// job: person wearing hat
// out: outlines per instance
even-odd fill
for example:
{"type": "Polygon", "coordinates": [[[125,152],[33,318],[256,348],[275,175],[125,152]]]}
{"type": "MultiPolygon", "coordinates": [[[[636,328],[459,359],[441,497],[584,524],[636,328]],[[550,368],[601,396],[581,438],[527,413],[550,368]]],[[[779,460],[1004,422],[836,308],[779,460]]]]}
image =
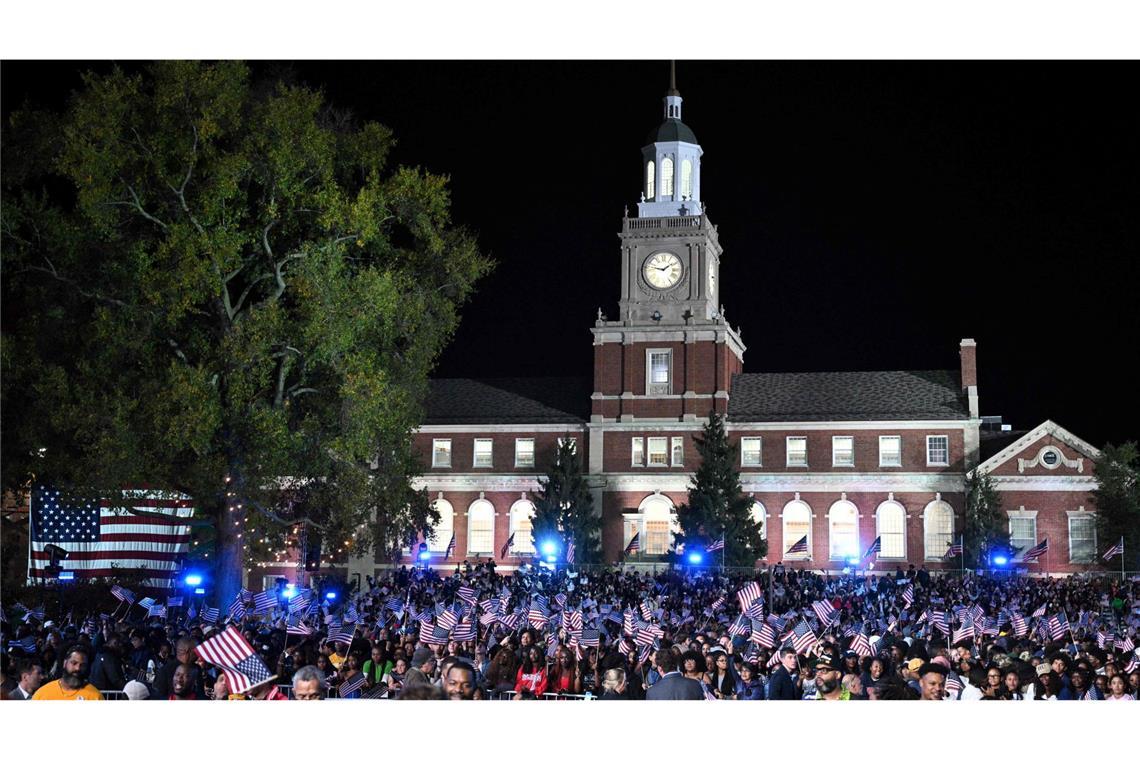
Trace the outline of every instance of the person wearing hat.
{"type": "Polygon", "coordinates": [[[845,673],[849,675],[852,674],[858,675],[860,672],[860,658],[857,652],[852,650],[848,650],[843,654],[845,673]]]}
{"type": "Polygon", "coordinates": [[[848,701],[852,698],[850,690],[843,684],[844,668],[844,663],[835,649],[831,648],[824,648],[817,657],[815,667],[816,676],[815,680],[816,688],[815,699],[833,701],[848,701]]]}
{"type": "Polygon", "coordinates": [[[434,671],[435,661],[431,651],[424,647],[418,647],[412,657],[411,667],[403,679],[403,688],[420,684],[431,685],[431,675],[434,671]]]}

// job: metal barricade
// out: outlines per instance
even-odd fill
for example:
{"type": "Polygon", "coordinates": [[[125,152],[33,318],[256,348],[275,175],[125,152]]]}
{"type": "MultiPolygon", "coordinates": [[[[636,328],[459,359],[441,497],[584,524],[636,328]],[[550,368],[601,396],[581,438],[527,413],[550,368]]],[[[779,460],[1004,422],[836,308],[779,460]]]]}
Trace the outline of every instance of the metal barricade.
{"type": "Polygon", "coordinates": [[[113,701],[126,700],[129,698],[124,690],[104,690],[100,692],[105,701],[113,701]]]}
{"type": "MultiPolygon", "coordinates": [[[[569,694],[545,693],[540,699],[540,701],[592,701],[597,699],[593,694],[569,694]]],[[[517,696],[518,692],[513,690],[492,693],[489,699],[492,701],[507,701],[512,700],[517,696]]]]}

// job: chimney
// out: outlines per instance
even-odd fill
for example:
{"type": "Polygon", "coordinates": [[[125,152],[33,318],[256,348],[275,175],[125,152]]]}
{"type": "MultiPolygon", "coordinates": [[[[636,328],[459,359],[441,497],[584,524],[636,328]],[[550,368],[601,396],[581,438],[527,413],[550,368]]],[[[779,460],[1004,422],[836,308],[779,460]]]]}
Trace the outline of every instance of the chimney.
{"type": "Polygon", "coordinates": [[[976,342],[972,339],[967,338],[961,340],[960,346],[961,379],[962,389],[967,395],[971,419],[979,419],[979,409],[977,381],[976,352],[976,342]]]}

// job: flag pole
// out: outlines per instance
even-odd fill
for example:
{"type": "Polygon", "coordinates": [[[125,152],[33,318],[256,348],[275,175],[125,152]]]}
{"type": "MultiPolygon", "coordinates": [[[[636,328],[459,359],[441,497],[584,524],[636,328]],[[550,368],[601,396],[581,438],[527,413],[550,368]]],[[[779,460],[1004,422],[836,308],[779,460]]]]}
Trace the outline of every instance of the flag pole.
{"type": "Polygon", "coordinates": [[[1122,535],[1120,540],[1121,546],[1121,572],[1122,588],[1124,583],[1125,577],[1125,566],[1124,543],[1124,536],[1122,535]]]}
{"type": "Polygon", "coordinates": [[[722,577],[725,572],[725,559],[726,549],[724,541],[725,533],[722,528],[721,550],[722,566],[722,577]]]}

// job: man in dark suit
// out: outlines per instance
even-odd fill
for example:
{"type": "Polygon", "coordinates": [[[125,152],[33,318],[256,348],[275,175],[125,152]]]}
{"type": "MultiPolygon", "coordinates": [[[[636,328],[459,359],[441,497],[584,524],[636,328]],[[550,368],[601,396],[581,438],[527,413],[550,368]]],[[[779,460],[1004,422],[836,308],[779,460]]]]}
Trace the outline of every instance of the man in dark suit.
{"type": "Polygon", "coordinates": [[[790,647],[784,647],[780,653],[780,663],[773,672],[769,683],[768,700],[802,700],[803,693],[798,681],[798,668],[797,655],[794,649],[790,647]]]}
{"type": "Polygon", "coordinates": [[[655,656],[656,668],[661,677],[646,693],[646,700],[704,700],[704,694],[700,684],[694,680],[686,678],[677,670],[677,657],[671,649],[665,648],[658,651],[655,656]]]}
{"type": "Polygon", "coordinates": [[[37,663],[25,659],[19,666],[17,674],[18,680],[18,685],[8,693],[8,698],[14,700],[29,700],[42,683],[44,674],[41,666],[37,663]]]}

